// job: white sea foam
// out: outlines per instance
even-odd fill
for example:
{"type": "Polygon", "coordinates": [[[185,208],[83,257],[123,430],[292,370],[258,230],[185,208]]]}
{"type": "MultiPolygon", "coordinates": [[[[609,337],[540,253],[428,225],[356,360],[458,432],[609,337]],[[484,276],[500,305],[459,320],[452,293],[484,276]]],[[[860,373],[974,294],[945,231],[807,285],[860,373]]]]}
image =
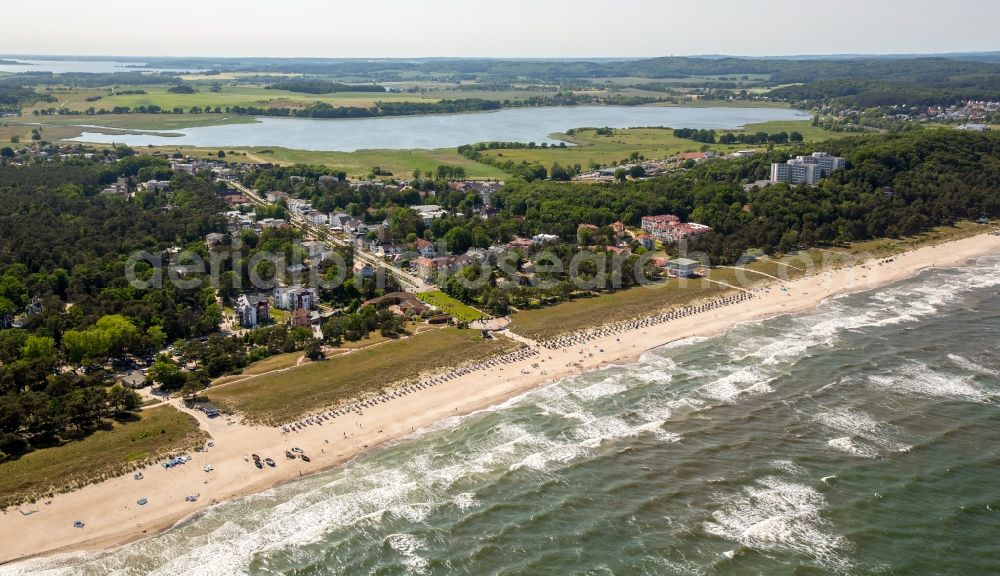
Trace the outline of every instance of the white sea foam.
{"type": "Polygon", "coordinates": [[[840,433],[846,433],[850,436],[834,438],[826,442],[831,448],[853,455],[872,458],[877,457],[884,451],[899,451],[906,446],[896,439],[903,434],[900,430],[877,420],[870,415],[860,410],[847,408],[841,408],[817,414],[814,419],[828,428],[840,433]]]}
{"type": "Polygon", "coordinates": [[[464,492],[455,496],[453,500],[454,505],[463,511],[471,509],[479,506],[479,502],[474,493],[468,492],[464,492]]]}
{"type": "Polygon", "coordinates": [[[851,455],[868,458],[876,458],[881,455],[878,449],[867,444],[845,436],[845,437],[834,438],[827,441],[827,445],[834,449],[851,455]]]}
{"type": "Polygon", "coordinates": [[[886,375],[874,375],[867,377],[870,383],[881,388],[900,393],[910,393],[938,397],[979,402],[983,401],[987,398],[988,394],[974,386],[972,376],[957,376],[941,373],[920,362],[915,362],[886,375]]]}
{"type": "Polygon", "coordinates": [[[777,459],[770,463],[771,467],[787,474],[794,475],[802,474],[807,471],[802,467],[790,460],[784,459],[777,459]]]}
{"type": "Polygon", "coordinates": [[[771,392],[772,390],[768,383],[757,370],[746,368],[741,368],[699,388],[698,392],[703,396],[715,400],[725,402],[732,402],[742,396],[747,396],[771,392]],[[740,384],[749,384],[749,386],[740,386],[740,384]]]}
{"type": "Polygon", "coordinates": [[[770,551],[791,551],[810,557],[822,566],[834,568],[844,568],[848,561],[841,555],[852,547],[848,540],[828,531],[829,526],[821,514],[827,503],[823,495],[809,486],[770,476],[762,478],[725,501],[721,508],[712,513],[712,520],[703,524],[706,532],[759,550],[770,551]]]}
{"type": "Polygon", "coordinates": [[[574,390],[572,394],[584,400],[593,400],[621,393],[627,389],[627,386],[621,383],[619,378],[610,377],[602,381],[594,384],[582,389],[574,390]]]}
{"type": "Polygon", "coordinates": [[[704,342],[709,339],[706,337],[694,336],[692,337],[684,338],[672,341],[657,348],[657,350],[666,350],[679,348],[704,342]]]}
{"type": "Polygon", "coordinates": [[[544,451],[531,454],[520,462],[512,466],[510,470],[516,470],[522,467],[540,471],[548,469],[552,463],[566,463],[579,458],[588,453],[588,451],[583,445],[567,444],[559,445],[544,451]]]}
{"type": "Polygon", "coordinates": [[[835,410],[821,413],[816,416],[816,420],[825,425],[836,430],[847,432],[854,434],[878,434],[883,427],[883,424],[872,417],[868,414],[859,410],[853,410],[845,408],[835,410]]]}
{"type": "Polygon", "coordinates": [[[989,368],[981,365],[973,361],[956,354],[948,354],[947,357],[958,366],[970,372],[996,377],[1000,377],[1000,370],[989,368]]]}
{"type": "Polygon", "coordinates": [[[404,564],[411,573],[420,574],[426,573],[428,565],[428,561],[417,553],[426,547],[425,543],[418,538],[410,534],[391,534],[386,539],[387,544],[404,558],[404,564]]]}

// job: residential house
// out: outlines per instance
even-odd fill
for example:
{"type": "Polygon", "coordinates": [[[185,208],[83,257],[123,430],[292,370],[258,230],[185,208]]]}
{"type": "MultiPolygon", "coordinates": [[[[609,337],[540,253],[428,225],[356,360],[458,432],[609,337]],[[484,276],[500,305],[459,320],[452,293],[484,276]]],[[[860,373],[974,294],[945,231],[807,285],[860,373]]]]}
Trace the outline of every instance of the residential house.
{"type": "Polygon", "coordinates": [[[267,218],[257,221],[257,228],[261,230],[268,228],[284,228],[289,226],[288,222],[284,219],[272,218],[267,218]]]}
{"type": "Polygon", "coordinates": [[[429,281],[436,279],[440,275],[448,276],[456,273],[467,267],[476,263],[478,261],[473,255],[465,254],[457,256],[445,256],[433,258],[420,257],[413,261],[413,265],[417,274],[422,278],[429,281]]]}
{"type": "Polygon", "coordinates": [[[617,255],[627,257],[631,255],[631,248],[624,246],[606,246],[606,251],[617,255]]]}
{"type": "Polygon", "coordinates": [[[437,254],[434,243],[422,238],[418,238],[415,242],[416,248],[421,257],[430,258],[434,258],[437,254]]]}
{"type": "Polygon", "coordinates": [[[171,190],[169,181],[160,181],[153,179],[155,180],[150,180],[142,184],[143,188],[148,191],[152,191],[156,192],[163,191],[167,192],[171,190]]]}
{"type": "Polygon", "coordinates": [[[291,326],[299,328],[309,328],[311,324],[310,314],[308,310],[304,308],[298,308],[293,311],[291,317],[290,321],[291,326]]]}
{"type": "Polygon", "coordinates": [[[533,239],[516,237],[506,244],[506,248],[512,250],[517,250],[525,252],[530,252],[536,244],[533,239]]]}
{"type": "Polygon", "coordinates": [[[625,224],[620,221],[615,221],[611,226],[616,238],[621,238],[625,236],[625,224]]]}
{"type": "Polygon", "coordinates": [[[206,246],[210,249],[223,245],[225,242],[226,235],[219,233],[210,233],[205,236],[205,242],[206,246]]]}
{"type": "Polygon", "coordinates": [[[366,236],[368,232],[368,227],[363,221],[351,218],[346,224],[343,231],[357,238],[360,238],[366,236]]]}
{"type": "Polygon", "coordinates": [[[633,234],[633,240],[638,244],[648,250],[651,250],[655,248],[655,242],[653,236],[648,233],[644,231],[642,232],[633,234]]]}
{"type": "Polygon", "coordinates": [[[303,214],[303,218],[307,221],[318,226],[325,226],[329,224],[329,218],[328,214],[316,210],[312,210],[303,214]]]}
{"type": "Polygon", "coordinates": [[[224,214],[228,224],[228,229],[231,234],[237,234],[241,231],[253,228],[254,221],[252,215],[244,214],[237,210],[233,210],[225,213],[224,214]]]}
{"type": "Polygon", "coordinates": [[[545,244],[556,243],[560,241],[560,237],[557,235],[541,233],[533,236],[531,240],[536,244],[545,244]]]}
{"type": "Polygon", "coordinates": [[[425,225],[429,225],[434,219],[442,217],[448,214],[438,205],[416,205],[409,208],[415,211],[424,221],[425,225]]]}
{"type": "Polygon", "coordinates": [[[422,256],[412,260],[412,265],[414,270],[419,277],[425,280],[432,280],[437,274],[437,264],[434,259],[422,256]]]}
{"type": "Polygon", "coordinates": [[[369,264],[359,260],[355,262],[353,268],[354,274],[359,277],[365,279],[370,278],[374,276],[376,271],[374,267],[369,264]]]}
{"type": "Polygon", "coordinates": [[[477,262],[482,263],[489,263],[489,258],[490,254],[486,249],[474,247],[468,249],[465,255],[473,259],[477,262]]]}
{"type": "Polygon", "coordinates": [[[336,232],[344,232],[348,223],[352,220],[352,217],[348,214],[341,212],[334,212],[329,215],[329,225],[332,230],[336,232]]]}
{"type": "Polygon", "coordinates": [[[379,243],[374,247],[373,252],[378,256],[384,258],[390,258],[402,255],[405,251],[405,247],[400,244],[393,244],[379,243]]]}
{"type": "Polygon", "coordinates": [[[307,257],[314,260],[321,261],[330,255],[332,251],[326,242],[319,240],[313,240],[309,241],[305,241],[301,243],[302,248],[306,251],[307,257]]]}
{"type": "Polygon", "coordinates": [[[309,310],[314,309],[317,304],[317,293],[315,288],[305,287],[296,284],[295,286],[275,288],[273,292],[274,304],[276,308],[288,311],[293,311],[302,308],[309,310]]]}
{"type": "Polygon", "coordinates": [[[236,310],[240,325],[246,328],[255,328],[262,323],[268,322],[270,319],[269,306],[267,298],[260,296],[243,294],[237,299],[236,310]]]}
{"type": "Polygon", "coordinates": [[[233,207],[246,205],[250,204],[249,199],[245,196],[241,194],[229,194],[222,197],[223,199],[228,205],[233,207]]]}
{"type": "Polygon", "coordinates": [[[676,158],[681,161],[685,161],[690,160],[697,162],[702,162],[708,159],[708,154],[704,152],[687,152],[676,155],[676,158]]]}
{"type": "Polygon", "coordinates": [[[271,203],[276,203],[280,200],[288,200],[289,196],[286,192],[274,190],[266,192],[266,199],[271,203]]]}
{"type": "Polygon", "coordinates": [[[303,215],[314,210],[310,202],[306,200],[294,198],[286,200],[290,211],[296,214],[303,215]]]}

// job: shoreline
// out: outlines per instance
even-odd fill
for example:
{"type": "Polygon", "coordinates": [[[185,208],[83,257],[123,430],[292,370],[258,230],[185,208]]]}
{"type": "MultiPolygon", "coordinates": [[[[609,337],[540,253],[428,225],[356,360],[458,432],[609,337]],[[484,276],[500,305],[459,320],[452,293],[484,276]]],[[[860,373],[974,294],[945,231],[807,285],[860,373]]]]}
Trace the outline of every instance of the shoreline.
{"type": "Polygon", "coordinates": [[[986,234],[982,233],[788,281],[773,281],[755,286],[753,298],[665,322],[635,327],[554,349],[538,346],[539,354],[498,367],[473,372],[386,402],[295,432],[283,433],[280,427],[253,426],[222,417],[213,419],[182,407],[177,399],[169,404],[195,417],[216,445],[202,452],[193,452],[190,463],[167,470],[157,463],[140,470],[146,478],[137,482],[130,474],[55,496],[32,507],[38,511],[24,516],[15,506],[0,514],[0,531],[6,535],[0,550],[0,565],[68,551],[94,551],[125,545],[193,520],[214,506],[266,491],[290,481],[342,466],[374,449],[447,426],[450,420],[483,411],[565,378],[613,365],[635,363],[646,353],[687,339],[714,337],[747,323],[810,310],[832,297],[870,290],[915,276],[929,268],[958,266],[973,258],[1000,253],[1000,237],[986,234]],[[251,452],[276,459],[278,467],[259,470],[243,459],[251,452]],[[301,446],[312,459],[310,463],[282,458],[282,451],[301,446]],[[184,496],[198,493],[201,497],[194,503],[185,501],[184,496]],[[84,521],[86,528],[73,528],[74,520],[84,521]],[[137,498],[148,498],[148,505],[137,506],[137,498]],[[210,463],[215,469],[207,474],[201,468],[210,463]]]}

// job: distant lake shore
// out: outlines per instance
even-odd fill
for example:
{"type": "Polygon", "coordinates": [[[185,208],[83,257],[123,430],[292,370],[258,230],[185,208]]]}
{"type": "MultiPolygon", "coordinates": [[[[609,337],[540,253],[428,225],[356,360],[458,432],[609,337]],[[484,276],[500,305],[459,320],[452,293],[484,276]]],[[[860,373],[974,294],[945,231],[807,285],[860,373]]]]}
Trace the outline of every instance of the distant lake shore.
{"type": "Polygon", "coordinates": [[[770,121],[807,119],[808,115],[788,108],[694,107],[676,107],[578,106],[504,109],[500,111],[438,115],[345,119],[281,118],[263,117],[252,123],[184,128],[164,132],[148,131],[141,134],[109,134],[87,131],[72,140],[84,142],[107,144],[114,142],[131,146],[174,145],[205,147],[251,146],[270,146],[312,151],[352,152],[365,149],[428,149],[449,148],[471,143],[495,141],[529,142],[557,144],[550,134],[582,127],[604,127],[619,128],[661,126],[674,128],[735,129],[747,124],[770,121]]]}

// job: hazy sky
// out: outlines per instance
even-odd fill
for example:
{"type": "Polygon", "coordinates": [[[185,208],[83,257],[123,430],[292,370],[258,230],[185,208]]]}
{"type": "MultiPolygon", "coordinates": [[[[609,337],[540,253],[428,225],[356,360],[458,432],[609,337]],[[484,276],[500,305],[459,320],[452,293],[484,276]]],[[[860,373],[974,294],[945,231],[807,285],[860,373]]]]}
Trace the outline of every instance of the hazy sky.
{"type": "Polygon", "coordinates": [[[462,0],[234,0],[148,2],[131,0],[108,0],[96,3],[77,0],[52,0],[36,3],[21,2],[3,9],[18,25],[6,25],[0,35],[0,53],[159,56],[249,56],[396,57],[437,56],[553,57],[640,56],[711,54],[757,55],[942,52],[1000,50],[996,26],[1000,19],[1000,3],[990,0],[909,1],[849,0],[810,2],[782,0],[462,0]]]}

